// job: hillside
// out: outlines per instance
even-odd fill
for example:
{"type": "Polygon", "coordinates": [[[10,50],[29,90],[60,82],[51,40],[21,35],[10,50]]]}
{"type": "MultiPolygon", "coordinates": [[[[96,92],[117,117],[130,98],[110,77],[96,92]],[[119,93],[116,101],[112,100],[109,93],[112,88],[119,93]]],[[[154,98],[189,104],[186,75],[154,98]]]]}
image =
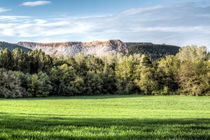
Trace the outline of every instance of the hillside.
{"type": "Polygon", "coordinates": [[[31,51],[31,49],[26,48],[22,46],[16,45],[18,44],[13,44],[5,42],[0,42],[0,50],[5,50],[3,49],[7,48],[11,51],[17,48],[20,49],[21,49],[26,52],[31,51]]]}
{"type": "Polygon", "coordinates": [[[62,55],[66,55],[73,56],[81,52],[85,54],[86,55],[104,56],[111,52],[115,54],[127,48],[126,44],[119,40],[109,40],[107,41],[101,41],[83,42],[67,42],[49,43],[44,43],[26,42],[19,42],[18,45],[25,47],[29,49],[35,50],[36,49],[40,49],[46,53],[47,54],[52,54],[55,56],[62,54],[62,55]]]}
{"type": "Polygon", "coordinates": [[[151,60],[155,60],[159,58],[163,57],[167,55],[174,55],[179,51],[179,47],[175,46],[165,45],[158,45],[150,43],[132,42],[123,42],[119,40],[108,40],[106,41],[102,41],[82,42],[67,42],[49,43],[45,43],[25,42],[19,42],[18,45],[34,50],[36,49],[40,49],[46,53],[48,54],[52,54],[55,56],[62,54],[65,55],[73,56],[81,52],[85,54],[86,55],[90,54],[91,55],[99,56],[104,56],[111,52],[112,53],[116,54],[120,52],[124,53],[125,55],[128,54],[140,53],[144,54],[150,58],[151,60]]]}
{"type": "Polygon", "coordinates": [[[128,48],[127,49],[122,51],[123,53],[128,55],[139,54],[139,53],[142,54],[146,55],[148,57],[152,60],[156,60],[160,58],[164,57],[168,55],[176,55],[179,51],[180,47],[176,46],[168,45],[162,44],[164,45],[156,44],[152,44],[146,43],[148,44],[139,44],[128,46],[128,48]]]}

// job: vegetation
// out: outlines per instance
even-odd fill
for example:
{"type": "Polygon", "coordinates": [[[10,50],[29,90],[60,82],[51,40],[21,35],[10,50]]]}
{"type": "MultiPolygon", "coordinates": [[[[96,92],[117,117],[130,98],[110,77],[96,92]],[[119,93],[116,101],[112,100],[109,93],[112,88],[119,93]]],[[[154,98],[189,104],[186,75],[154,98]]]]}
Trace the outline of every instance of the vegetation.
{"type": "Polygon", "coordinates": [[[176,55],[179,51],[180,47],[176,46],[162,44],[162,45],[155,44],[151,44],[147,43],[149,44],[141,44],[129,46],[126,50],[123,51],[123,53],[128,55],[139,54],[144,54],[146,56],[151,60],[155,60],[159,59],[163,57],[166,57],[168,55],[176,55]]]}
{"type": "Polygon", "coordinates": [[[210,95],[210,65],[209,54],[207,52],[205,47],[188,46],[180,49],[179,53],[175,55],[170,55],[152,62],[148,57],[141,54],[135,54],[127,56],[122,54],[114,55],[111,54],[103,58],[100,58],[88,55],[79,54],[73,57],[62,56],[58,58],[51,57],[40,50],[35,50],[27,53],[21,50],[16,49],[11,52],[8,49],[0,50],[0,97],[10,98],[21,97],[71,96],[86,95],[119,94],[130,94],[153,95],[171,95],[175,94],[180,95],[193,95],[195,96],[210,95]]]}
{"type": "Polygon", "coordinates": [[[3,50],[7,48],[8,49],[11,51],[13,51],[15,49],[21,49],[26,52],[32,51],[31,50],[24,47],[18,45],[5,42],[0,42],[0,50],[3,50]]]}
{"type": "Polygon", "coordinates": [[[142,54],[122,55],[124,54],[112,55],[100,58],[94,56],[79,54],[73,57],[65,56],[61,56],[58,58],[51,57],[40,50],[36,50],[27,52],[17,49],[11,51],[7,49],[0,50],[0,98],[39,97],[40,98],[16,99],[0,99],[0,139],[210,139],[210,121],[209,114],[210,102],[209,97],[204,95],[210,95],[210,56],[205,47],[188,46],[180,49],[179,53],[175,55],[169,55],[160,59],[153,61],[146,56],[142,54]],[[206,96],[204,97],[168,96],[139,96],[141,95],[179,95],[206,96]],[[59,96],[72,96],[63,98],[59,96]],[[79,96],[81,95],[93,95],[91,96],[79,96]],[[114,94],[113,96],[104,94],[114,94]]]}
{"type": "Polygon", "coordinates": [[[20,99],[0,99],[0,139],[206,139],[210,139],[210,109],[210,97],[197,97],[175,96],[140,96],[136,95],[122,96],[92,96],[44,98],[20,99]]]}

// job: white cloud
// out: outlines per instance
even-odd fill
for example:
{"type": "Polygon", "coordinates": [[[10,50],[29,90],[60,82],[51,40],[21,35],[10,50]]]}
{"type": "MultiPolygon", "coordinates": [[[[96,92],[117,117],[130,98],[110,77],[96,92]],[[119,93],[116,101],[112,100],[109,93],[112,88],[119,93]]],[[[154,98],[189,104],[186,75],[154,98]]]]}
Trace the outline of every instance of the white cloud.
{"type": "Polygon", "coordinates": [[[7,16],[0,16],[0,20],[10,20],[10,23],[6,22],[4,23],[0,23],[0,36],[17,37],[26,38],[39,37],[43,39],[45,37],[49,37],[62,35],[71,34],[82,34],[89,31],[94,27],[91,23],[87,23],[76,20],[70,19],[63,19],[57,20],[51,19],[45,20],[47,19],[34,19],[29,17],[25,17],[7,16]]]}
{"type": "Polygon", "coordinates": [[[122,12],[121,13],[121,14],[129,16],[127,15],[130,15],[139,14],[144,12],[148,12],[160,9],[166,7],[164,6],[159,5],[157,6],[142,8],[135,8],[126,10],[122,12]]]}
{"type": "Polygon", "coordinates": [[[22,19],[23,20],[31,18],[27,16],[0,16],[0,21],[3,22],[1,21],[9,22],[7,21],[13,22],[20,21],[22,19]]]}
{"type": "Polygon", "coordinates": [[[0,8],[0,13],[6,12],[12,10],[10,9],[0,8]]]}
{"type": "Polygon", "coordinates": [[[52,2],[48,1],[35,1],[31,2],[33,1],[30,1],[22,3],[22,6],[26,6],[33,7],[43,5],[49,4],[52,2]]]}
{"type": "Polygon", "coordinates": [[[169,5],[160,5],[151,7],[132,9],[127,10],[114,15],[110,15],[79,17],[64,17],[44,18],[46,19],[21,16],[0,16],[0,38],[8,38],[17,41],[41,41],[46,40],[50,42],[61,41],[87,41],[96,40],[119,39],[123,41],[134,41],[172,44],[177,45],[188,45],[186,44],[204,45],[208,46],[210,51],[210,41],[208,37],[210,36],[210,6],[201,6],[191,3],[183,3],[185,4],[169,5]]]}

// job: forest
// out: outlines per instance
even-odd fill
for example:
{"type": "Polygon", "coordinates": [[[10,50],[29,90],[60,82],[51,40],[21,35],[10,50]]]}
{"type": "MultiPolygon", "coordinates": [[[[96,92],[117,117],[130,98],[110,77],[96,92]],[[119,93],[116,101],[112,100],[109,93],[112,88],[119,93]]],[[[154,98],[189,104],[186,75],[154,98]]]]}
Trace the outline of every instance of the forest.
{"type": "Polygon", "coordinates": [[[147,56],[151,61],[155,61],[155,60],[159,59],[168,55],[176,55],[179,51],[180,47],[176,46],[169,45],[163,44],[159,44],[145,43],[147,44],[143,44],[133,45],[129,46],[128,48],[122,51],[123,54],[128,55],[132,55],[137,53],[139,54],[143,54],[147,56]]]}
{"type": "Polygon", "coordinates": [[[210,55],[207,51],[206,47],[186,46],[187,47],[182,47],[176,55],[170,55],[153,61],[144,55],[138,53],[134,53],[130,55],[125,55],[120,53],[116,55],[110,53],[108,56],[100,58],[90,55],[85,55],[80,53],[75,56],[66,56],[52,57],[39,50],[30,51],[26,52],[20,49],[16,49],[12,51],[8,50],[9,49],[0,50],[0,98],[7,98],[32,97],[63,96],[99,95],[112,94],[120,95],[124,94],[155,95],[180,95],[203,96],[210,96],[210,55]]]}

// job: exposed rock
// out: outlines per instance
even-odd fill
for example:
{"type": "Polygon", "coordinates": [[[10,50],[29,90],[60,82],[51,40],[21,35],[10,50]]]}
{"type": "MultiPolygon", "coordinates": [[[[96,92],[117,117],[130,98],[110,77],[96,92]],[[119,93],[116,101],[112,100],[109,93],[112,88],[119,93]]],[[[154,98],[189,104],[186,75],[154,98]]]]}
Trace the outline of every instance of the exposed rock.
{"type": "Polygon", "coordinates": [[[31,50],[40,49],[46,53],[47,54],[52,54],[55,56],[61,55],[59,54],[73,56],[81,52],[85,54],[86,55],[90,54],[91,55],[100,56],[98,57],[104,56],[111,52],[114,54],[116,54],[120,52],[122,52],[126,55],[137,53],[141,53],[147,55],[151,60],[155,60],[168,55],[174,55],[179,51],[179,47],[175,46],[167,45],[161,45],[144,42],[123,42],[119,40],[109,40],[105,41],[101,41],[83,42],[69,42],[49,43],[44,43],[24,42],[19,42],[18,45],[22,46],[31,50]]]}
{"type": "Polygon", "coordinates": [[[84,42],[68,42],[50,43],[43,43],[25,42],[19,42],[18,45],[20,45],[29,49],[35,50],[36,49],[40,49],[46,53],[49,54],[58,55],[60,54],[73,56],[77,54],[78,53],[82,52],[86,55],[91,54],[89,55],[102,56],[107,55],[107,53],[111,52],[115,54],[127,48],[127,44],[119,40],[109,40],[107,41],[102,41],[84,42]]]}

